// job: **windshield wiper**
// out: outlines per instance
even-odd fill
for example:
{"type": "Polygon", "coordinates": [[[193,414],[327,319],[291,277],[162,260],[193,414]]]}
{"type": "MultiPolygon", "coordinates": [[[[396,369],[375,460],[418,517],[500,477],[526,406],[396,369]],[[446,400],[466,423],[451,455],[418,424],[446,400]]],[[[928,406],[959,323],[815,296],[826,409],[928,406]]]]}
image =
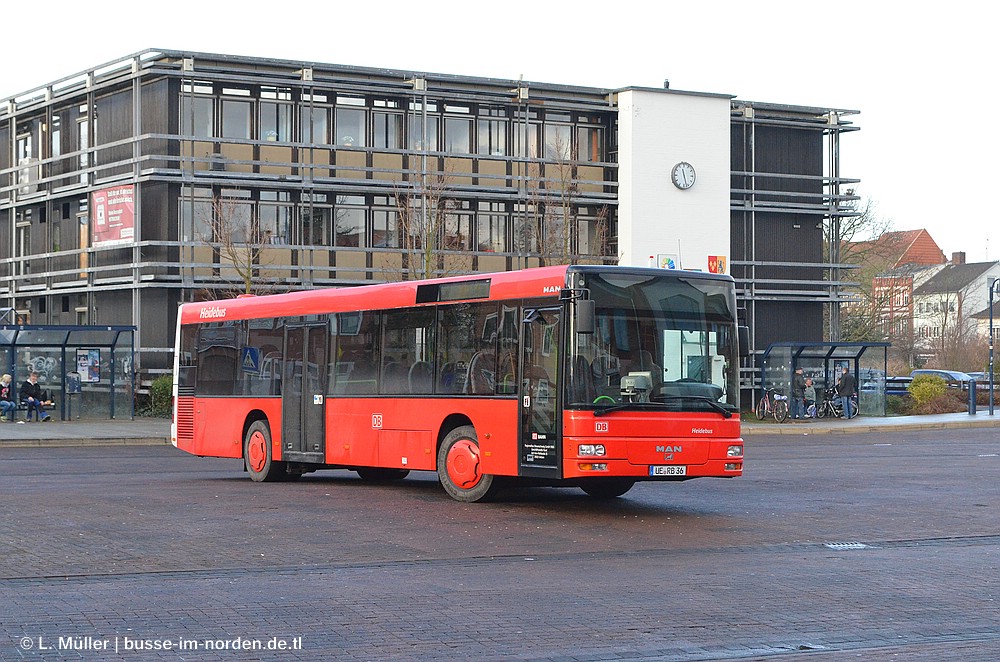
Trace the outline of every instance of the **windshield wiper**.
{"type": "Polygon", "coordinates": [[[635,408],[639,409],[656,408],[659,403],[639,402],[626,402],[594,410],[594,416],[599,417],[616,411],[620,411],[635,408]]]}
{"type": "Polygon", "coordinates": [[[597,417],[603,416],[616,411],[621,411],[631,409],[647,409],[651,408],[655,409],[662,405],[667,401],[675,401],[677,400],[688,401],[692,400],[700,402],[707,403],[711,408],[720,413],[726,418],[730,418],[733,414],[732,410],[717,402],[707,397],[703,396],[687,395],[689,396],[667,396],[663,397],[663,402],[642,402],[622,403],[594,410],[594,416],[597,417]]]}
{"type": "Polygon", "coordinates": [[[726,418],[731,418],[733,411],[714,400],[706,396],[688,395],[679,395],[677,396],[663,396],[664,401],[687,400],[694,400],[709,404],[711,408],[719,412],[726,418]]]}

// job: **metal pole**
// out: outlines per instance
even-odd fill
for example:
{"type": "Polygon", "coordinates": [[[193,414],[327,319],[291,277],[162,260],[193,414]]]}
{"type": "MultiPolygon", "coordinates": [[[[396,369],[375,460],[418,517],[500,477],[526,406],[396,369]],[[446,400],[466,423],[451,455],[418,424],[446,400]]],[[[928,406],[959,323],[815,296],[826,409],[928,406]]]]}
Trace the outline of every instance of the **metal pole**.
{"type": "Polygon", "coordinates": [[[998,280],[994,279],[990,281],[989,288],[989,365],[989,415],[994,416],[994,340],[993,317],[993,295],[998,280]]]}

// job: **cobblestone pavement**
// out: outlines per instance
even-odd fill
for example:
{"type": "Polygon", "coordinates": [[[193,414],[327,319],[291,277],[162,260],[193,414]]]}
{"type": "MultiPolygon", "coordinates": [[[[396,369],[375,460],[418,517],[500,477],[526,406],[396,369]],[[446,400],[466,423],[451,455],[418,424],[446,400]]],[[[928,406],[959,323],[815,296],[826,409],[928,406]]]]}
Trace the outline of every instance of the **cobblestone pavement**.
{"type": "Polygon", "coordinates": [[[451,501],[428,473],[392,485],[367,485],[348,472],[316,473],[294,484],[252,484],[234,460],[198,459],[167,447],[2,448],[0,456],[0,659],[53,659],[644,660],[789,659],[994,659],[1000,656],[999,517],[996,513],[1000,444],[993,429],[813,435],[792,440],[757,433],[748,444],[748,471],[742,479],[639,485],[622,499],[599,503],[576,490],[533,489],[514,492],[498,503],[468,505],[451,501]]]}

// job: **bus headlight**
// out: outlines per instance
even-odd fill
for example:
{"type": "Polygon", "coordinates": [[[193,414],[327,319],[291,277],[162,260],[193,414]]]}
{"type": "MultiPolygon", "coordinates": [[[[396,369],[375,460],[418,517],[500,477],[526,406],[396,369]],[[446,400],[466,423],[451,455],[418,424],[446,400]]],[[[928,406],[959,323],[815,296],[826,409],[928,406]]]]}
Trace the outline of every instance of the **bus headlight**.
{"type": "Polygon", "coordinates": [[[601,444],[582,444],[578,446],[578,456],[604,456],[606,453],[605,446],[601,444]]]}
{"type": "Polygon", "coordinates": [[[739,445],[728,446],[727,453],[727,457],[743,457],[743,446],[739,445]]]}

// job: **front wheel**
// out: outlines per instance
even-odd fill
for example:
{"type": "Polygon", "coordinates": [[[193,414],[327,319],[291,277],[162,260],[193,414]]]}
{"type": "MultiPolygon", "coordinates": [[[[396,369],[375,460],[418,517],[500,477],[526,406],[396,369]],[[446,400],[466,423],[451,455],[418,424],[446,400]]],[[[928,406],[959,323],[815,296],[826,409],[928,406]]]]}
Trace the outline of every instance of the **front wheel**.
{"type": "Polygon", "coordinates": [[[621,478],[606,478],[589,480],[581,485],[581,489],[590,496],[599,499],[610,499],[620,497],[630,490],[634,485],[635,481],[631,479],[621,478]]]}
{"type": "Polygon", "coordinates": [[[489,496],[493,492],[494,480],[493,475],[481,473],[481,455],[476,432],[474,426],[463,426],[451,431],[444,439],[438,451],[437,460],[437,472],[442,486],[451,497],[459,501],[469,503],[479,501],[489,496]]]}
{"type": "Polygon", "coordinates": [[[778,423],[782,423],[787,419],[789,411],[788,400],[776,400],[773,405],[774,418],[778,423]]]}
{"type": "Polygon", "coordinates": [[[829,405],[825,400],[817,409],[817,417],[822,419],[828,415],[829,405]]]}
{"type": "Polygon", "coordinates": [[[286,476],[285,462],[273,461],[270,430],[267,421],[259,420],[251,424],[245,436],[243,447],[243,453],[246,469],[253,481],[258,482],[269,482],[281,480],[286,476]]]}

